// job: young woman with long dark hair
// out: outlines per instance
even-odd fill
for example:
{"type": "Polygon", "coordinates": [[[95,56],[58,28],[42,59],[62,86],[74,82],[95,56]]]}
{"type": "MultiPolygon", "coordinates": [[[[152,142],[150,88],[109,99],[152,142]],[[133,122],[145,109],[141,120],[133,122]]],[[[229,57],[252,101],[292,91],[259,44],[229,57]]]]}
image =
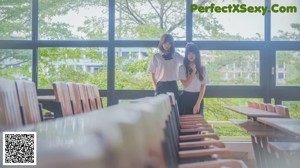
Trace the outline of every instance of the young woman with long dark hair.
{"type": "Polygon", "coordinates": [[[169,92],[173,92],[176,98],[177,99],[179,95],[178,91],[178,87],[176,81],[179,80],[178,77],[179,66],[182,65],[183,59],[183,58],[179,53],[175,52],[174,41],[173,36],[169,34],[165,34],[161,36],[158,47],[160,51],[161,52],[157,53],[153,56],[148,68],[148,71],[151,72],[151,77],[153,86],[155,91],[155,95],[163,94],[164,93],[169,92]]]}
{"type": "Polygon", "coordinates": [[[184,59],[183,64],[179,69],[179,77],[183,86],[183,91],[179,97],[178,103],[180,115],[184,115],[200,113],[202,116],[204,115],[203,110],[203,99],[205,92],[206,88],[206,84],[208,84],[208,75],[205,67],[201,65],[201,59],[199,50],[197,46],[193,43],[188,43],[186,46],[185,55],[184,59]]]}

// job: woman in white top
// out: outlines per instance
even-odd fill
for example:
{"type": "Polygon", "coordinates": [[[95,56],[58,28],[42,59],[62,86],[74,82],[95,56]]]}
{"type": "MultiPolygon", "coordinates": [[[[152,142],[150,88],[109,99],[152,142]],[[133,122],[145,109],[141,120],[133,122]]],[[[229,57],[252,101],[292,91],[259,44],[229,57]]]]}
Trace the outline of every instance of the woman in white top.
{"type": "Polygon", "coordinates": [[[178,87],[176,82],[178,79],[178,70],[183,61],[183,58],[179,53],[175,52],[174,44],[174,40],[171,34],[165,34],[161,36],[160,41],[158,47],[160,51],[161,52],[157,53],[153,56],[148,68],[148,71],[151,72],[152,82],[155,91],[155,95],[157,95],[168,92],[173,92],[176,98],[177,99],[179,95],[178,91],[178,87]]]}
{"type": "Polygon", "coordinates": [[[200,53],[198,47],[194,44],[189,42],[186,46],[185,56],[184,60],[184,64],[179,68],[179,77],[183,86],[183,91],[179,97],[178,103],[180,115],[184,115],[200,113],[203,117],[203,99],[205,92],[206,88],[206,84],[208,84],[208,77],[206,69],[204,66],[201,66],[201,62],[200,53]]]}

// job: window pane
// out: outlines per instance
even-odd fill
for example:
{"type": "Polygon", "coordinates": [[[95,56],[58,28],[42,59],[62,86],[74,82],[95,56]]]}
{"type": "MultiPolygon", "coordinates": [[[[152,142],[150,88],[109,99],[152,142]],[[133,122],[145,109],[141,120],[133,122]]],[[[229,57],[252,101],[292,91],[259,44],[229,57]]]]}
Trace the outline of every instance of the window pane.
{"type": "Polygon", "coordinates": [[[150,60],[154,54],[155,53],[159,51],[155,48],[116,48],[115,53],[116,51],[115,64],[116,64],[115,69],[115,87],[116,89],[127,90],[153,90],[153,86],[152,86],[150,73],[147,70],[150,60]]]}
{"type": "Polygon", "coordinates": [[[38,77],[38,85],[39,89],[52,89],[52,83],[56,81],[72,82],[93,84],[97,85],[99,89],[107,89],[107,54],[106,56],[107,48],[40,48],[39,51],[38,77]]]}
{"type": "Polygon", "coordinates": [[[30,40],[31,38],[32,13],[31,0],[2,0],[0,3],[0,39],[7,40],[30,40]]]}
{"type": "Polygon", "coordinates": [[[300,119],[300,110],[299,112],[300,106],[300,101],[284,101],[283,100],[282,105],[287,106],[289,110],[290,118],[299,119],[300,119]]]}
{"type": "MultiPolygon", "coordinates": [[[[235,12],[229,13],[222,12],[218,13],[214,12],[207,12],[201,13],[197,10],[193,12],[193,39],[196,40],[257,40],[259,41],[264,40],[264,16],[260,13],[252,13],[248,12],[244,13],[239,13],[235,12]]],[[[249,0],[244,0],[240,3],[235,0],[227,0],[223,1],[217,0],[211,0],[205,1],[193,0],[193,3],[196,4],[204,6],[209,6],[213,4],[216,6],[220,6],[237,5],[246,4],[247,7],[252,6],[264,6],[264,0],[257,1],[249,0]]]]}
{"type": "Polygon", "coordinates": [[[63,1],[43,0],[44,1],[39,0],[39,39],[48,40],[48,39],[59,40],[79,40],[108,39],[108,0],[81,1],[67,0],[63,1]]]}
{"type": "Polygon", "coordinates": [[[185,39],[185,15],[186,11],[185,6],[185,1],[151,1],[137,0],[133,1],[121,0],[116,0],[116,11],[115,15],[116,19],[115,22],[116,30],[115,35],[116,39],[153,39],[157,40],[163,33],[167,32],[172,34],[175,39],[185,39]],[[126,5],[128,1],[128,6],[126,5]]]}
{"type": "Polygon", "coordinates": [[[299,13],[300,7],[300,1],[298,0],[271,0],[273,6],[274,4],[274,9],[278,10],[278,13],[271,13],[271,34],[272,40],[295,40],[299,41],[300,39],[300,17],[299,13]],[[293,12],[294,8],[296,7],[297,12],[293,12]]]}
{"type": "Polygon", "coordinates": [[[208,50],[201,50],[201,59],[202,63],[208,70],[209,84],[214,85],[259,85],[259,51],[236,51],[214,50],[216,51],[208,50]]]}
{"type": "Polygon", "coordinates": [[[32,80],[32,51],[30,50],[18,50],[4,49],[0,49],[0,77],[3,78],[11,79],[15,80],[19,79],[26,80],[32,80]]]}
{"type": "Polygon", "coordinates": [[[276,85],[300,85],[300,51],[277,51],[276,54],[276,85]]]}
{"type": "Polygon", "coordinates": [[[204,101],[204,116],[205,120],[206,120],[214,126],[214,129],[217,135],[218,134],[221,138],[221,140],[240,141],[250,141],[250,137],[248,133],[243,129],[238,126],[233,124],[230,120],[231,119],[245,119],[248,117],[247,116],[237,113],[228,109],[224,108],[225,105],[230,106],[247,106],[247,102],[250,101],[254,101],[261,102],[264,100],[257,98],[205,98],[204,101]]]}

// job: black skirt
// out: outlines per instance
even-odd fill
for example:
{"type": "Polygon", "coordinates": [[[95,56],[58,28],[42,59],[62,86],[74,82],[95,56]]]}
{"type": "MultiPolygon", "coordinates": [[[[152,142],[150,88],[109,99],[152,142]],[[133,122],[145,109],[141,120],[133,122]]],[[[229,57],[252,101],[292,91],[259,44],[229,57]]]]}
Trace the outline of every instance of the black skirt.
{"type": "MultiPolygon", "coordinates": [[[[183,91],[180,95],[178,101],[178,106],[180,115],[188,115],[193,114],[193,109],[197,101],[199,96],[199,92],[191,92],[183,91]]],[[[203,109],[204,107],[204,102],[203,99],[200,105],[199,111],[196,113],[200,113],[203,117],[204,115],[203,109]]]]}
{"type": "Polygon", "coordinates": [[[155,92],[155,95],[164,94],[168,92],[173,92],[177,101],[178,98],[179,96],[178,86],[176,81],[164,81],[166,82],[159,81],[157,84],[155,92]]]}

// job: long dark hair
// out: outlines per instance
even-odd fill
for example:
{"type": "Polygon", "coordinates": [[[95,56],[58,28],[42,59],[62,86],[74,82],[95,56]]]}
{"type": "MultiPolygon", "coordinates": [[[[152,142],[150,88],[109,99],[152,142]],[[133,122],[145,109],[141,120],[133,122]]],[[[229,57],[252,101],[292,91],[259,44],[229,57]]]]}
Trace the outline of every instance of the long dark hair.
{"type": "Polygon", "coordinates": [[[158,47],[161,52],[163,52],[163,55],[164,59],[168,60],[173,58],[173,54],[175,53],[174,40],[173,36],[169,34],[163,34],[160,39],[158,47]],[[163,47],[163,44],[166,42],[168,42],[171,46],[169,50],[170,51],[165,51],[163,47]]]}
{"type": "Polygon", "coordinates": [[[203,68],[201,65],[201,59],[199,49],[196,44],[192,43],[188,43],[186,46],[185,51],[184,64],[186,71],[186,77],[192,73],[192,69],[190,67],[190,60],[189,62],[188,57],[189,53],[191,53],[195,54],[195,61],[194,61],[196,66],[196,70],[199,75],[198,76],[201,82],[204,79],[203,68]]]}

